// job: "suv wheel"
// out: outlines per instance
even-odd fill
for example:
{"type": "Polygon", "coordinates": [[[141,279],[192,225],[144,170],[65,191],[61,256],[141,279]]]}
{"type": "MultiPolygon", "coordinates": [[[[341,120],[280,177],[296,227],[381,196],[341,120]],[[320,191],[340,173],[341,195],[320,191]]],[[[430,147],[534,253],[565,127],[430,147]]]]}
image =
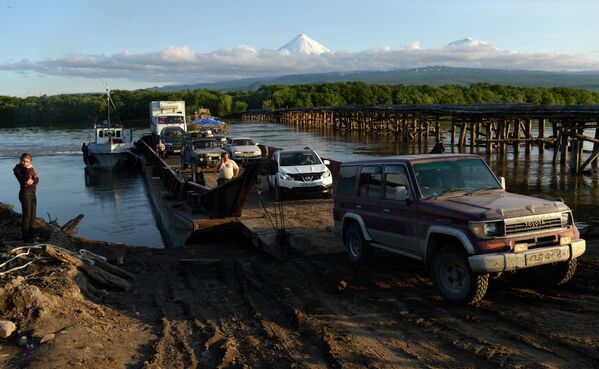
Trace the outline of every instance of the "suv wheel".
{"type": "Polygon", "coordinates": [[[357,264],[363,264],[369,261],[373,257],[374,250],[363,237],[362,231],[359,225],[355,223],[351,223],[345,231],[344,236],[344,241],[351,261],[357,264]]]}
{"type": "Polygon", "coordinates": [[[448,302],[455,304],[473,304],[479,302],[485,295],[488,285],[488,274],[475,274],[471,269],[468,262],[467,255],[463,249],[453,246],[443,248],[433,256],[432,267],[432,275],[433,281],[443,298],[448,302]]]}
{"type": "Polygon", "coordinates": [[[567,282],[574,276],[577,266],[577,259],[572,259],[568,261],[545,265],[525,270],[526,272],[535,283],[546,286],[553,286],[565,284],[567,282]]]}
{"type": "Polygon", "coordinates": [[[269,191],[271,194],[274,193],[275,190],[273,184],[272,184],[270,179],[267,175],[267,182],[269,191]]]}
{"type": "Polygon", "coordinates": [[[284,195],[282,191],[278,188],[275,188],[275,201],[280,202],[284,200],[284,195]]]}
{"type": "Polygon", "coordinates": [[[272,189],[273,191],[275,201],[279,202],[283,201],[284,197],[284,194],[279,185],[277,179],[275,179],[274,184],[272,189]]]}

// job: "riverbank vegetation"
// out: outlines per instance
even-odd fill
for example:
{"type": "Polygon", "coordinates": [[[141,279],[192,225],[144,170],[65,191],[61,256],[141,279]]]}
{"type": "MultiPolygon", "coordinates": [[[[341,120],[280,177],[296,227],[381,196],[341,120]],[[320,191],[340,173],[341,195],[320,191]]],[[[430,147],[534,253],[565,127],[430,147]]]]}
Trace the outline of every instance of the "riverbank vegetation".
{"type": "MultiPolygon", "coordinates": [[[[156,100],[185,100],[188,114],[192,114],[200,108],[208,108],[215,115],[221,117],[234,117],[249,109],[301,108],[319,106],[398,104],[469,104],[492,103],[525,103],[551,105],[599,104],[599,92],[594,92],[583,89],[563,88],[540,88],[494,85],[484,83],[467,86],[453,85],[435,86],[393,85],[378,85],[359,82],[263,86],[256,90],[225,92],[204,89],[167,92],[148,90],[127,91],[123,90],[114,90],[111,95],[117,107],[120,121],[148,121],[148,102],[156,100]]],[[[20,98],[0,95],[0,126],[13,126],[45,125],[63,123],[90,124],[95,121],[104,119],[106,110],[106,101],[103,94],[74,94],[20,98]]]]}

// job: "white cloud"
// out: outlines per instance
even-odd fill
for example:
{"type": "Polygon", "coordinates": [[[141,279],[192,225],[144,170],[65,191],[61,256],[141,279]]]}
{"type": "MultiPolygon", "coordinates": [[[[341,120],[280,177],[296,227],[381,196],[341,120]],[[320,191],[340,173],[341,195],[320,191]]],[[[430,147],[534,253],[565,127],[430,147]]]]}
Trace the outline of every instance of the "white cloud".
{"type": "Polygon", "coordinates": [[[136,54],[125,51],[109,55],[68,55],[58,59],[35,61],[24,60],[0,66],[0,70],[27,74],[31,73],[52,76],[112,79],[120,78],[137,82],[146,82],[150,84],[192,83],[304,73],[341,72],[373,70],[378,71],[429,66],[439,66],[511,69],[550,70],[599,70],[599,61],[581,55],[546,52],[527,53],[501,49],[483,41],[468,38],[456,41],[439,48],[421,48],[419,40],[410,43],[400,50],[393,50],[387,46],[356,52],[331,52],[318,55],[304,55],[265,49],[259,50],[245,45],[220,49],[206,53],[200,53],[186,46],[174,46],[154,53],[136,54]]]}
{"type": "MultiPolygon", "coordinates": [[[[181,47],[170,47],[162,51],[160,55],[162,59],[168,62],[179,63],[183,63],[194,62],[196,58],[196,53],[190,49],[186,45],[181,47]]],[[[127,56],[128,54],[123,53],[124,56],[127,56]]]]}
{"type": "Polygon", "coordinates": [[[406,44],[405,47],[406,50],[417,50],[421,49],[421,45],[420,41],[413,41],[413,42],[406,44]]]}

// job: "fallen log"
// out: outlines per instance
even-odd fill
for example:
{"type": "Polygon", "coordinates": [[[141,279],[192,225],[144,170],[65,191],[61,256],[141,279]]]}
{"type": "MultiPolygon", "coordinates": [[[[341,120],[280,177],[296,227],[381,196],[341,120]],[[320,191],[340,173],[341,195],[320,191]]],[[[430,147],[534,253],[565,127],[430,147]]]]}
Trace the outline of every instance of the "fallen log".
{"type": "Polygon", "coordinates": [[[95,259],[93,265],[87,265],[84,261],[77,258],[75,254],[69,251],[53,245],[46,244],[44,247],[44,251],[49,255],[62,262],[76,266],[80,270],[84,272],[92,281],[104,287],[115,287],[122,290],[129,291],[131,287],[131,285],[125,278],[133,279],[133,275],[119,268],[101,260],[95,259]]]}
{"type": "Polygon", "coordinates": [[[69,264],[79,267],[86,265],[82,260],[78,259],[74,254],[66,250],[49,244],[44,244],[44,252],[50,256],[54,257],[54,258],[63,262],[69,264]]]}
{"type": "Polygon", "coordinates": [[[82,214],[79,214],[78,216],[70,220],[61,227],[61,230],[66,233],[72,233],[75,229],[76,227],[84,217],[86,215],[82,214]]]}
{"type": "Polygon", "coordinates": [[[131,280],[135,279],[134,275],[128,272],[123,269],[106,262],[99,260],[94,260],[94,265],[110,273],[120,277],[123,278],[131,280]]]}
{"type": "Polygon", "coordinates": [[[78,268],[84,272],[91,280],[97,283],[106,288],[116,287],[121,290],[128,291],[131,289],[131,284],[126,280],[120,277],[95,266],[89,265],[84,265],[78,268]]]}

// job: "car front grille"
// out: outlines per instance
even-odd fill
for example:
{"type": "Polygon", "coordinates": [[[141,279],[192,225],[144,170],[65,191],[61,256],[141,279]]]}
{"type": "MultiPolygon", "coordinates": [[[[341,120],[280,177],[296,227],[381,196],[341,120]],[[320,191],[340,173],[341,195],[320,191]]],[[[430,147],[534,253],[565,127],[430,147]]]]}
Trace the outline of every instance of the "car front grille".
{"type": "Polygon", "coordinates": [[[307,173],[303,174],[291,174],[291,178],[292,177],[294,181],[307,182],[309,182],[321,179],[322,175],[322,173],[307,173]]]}
{"type": "Polygon", "coordinates": [[[505,220],[505,235],[507,236],[542,231],[556,230],[562,228],[561,217],[561,213],[552,213],[536,216],[524,217],[505,220]]]}

